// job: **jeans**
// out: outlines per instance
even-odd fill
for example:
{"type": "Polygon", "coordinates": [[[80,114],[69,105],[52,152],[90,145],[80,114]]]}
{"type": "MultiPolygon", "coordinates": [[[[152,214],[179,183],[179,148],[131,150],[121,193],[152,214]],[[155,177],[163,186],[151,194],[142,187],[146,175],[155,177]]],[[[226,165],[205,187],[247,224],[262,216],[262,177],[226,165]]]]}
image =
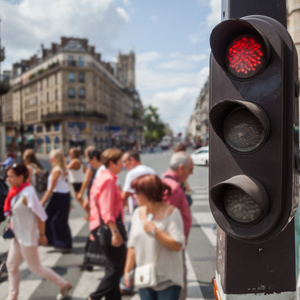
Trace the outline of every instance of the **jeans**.
{"type": "Polygon", "coordinates": [[[139,293],[141,300],[178,300],[180,295],[181,287],[177,285],[172,285],[165,289],[158,291],[156,291],[151,288],[143,288],[139,289],[139,293]]]}

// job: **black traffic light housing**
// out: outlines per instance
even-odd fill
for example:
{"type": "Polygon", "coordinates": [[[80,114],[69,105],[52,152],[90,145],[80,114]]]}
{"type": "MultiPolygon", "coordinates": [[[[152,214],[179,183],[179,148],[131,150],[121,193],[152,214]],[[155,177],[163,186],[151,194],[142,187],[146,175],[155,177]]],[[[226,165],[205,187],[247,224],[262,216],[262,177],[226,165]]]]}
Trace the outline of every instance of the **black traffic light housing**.
{"type": "Polygon", "coordinates": [[[210,40],[212,52],[210,62],[210,200],[211,211],[218,225],[229,235],[238,239],[250,242],[258,242],[270,239],[284,229],[295,214],[298,204],[298,161],[299,143],[297,131],[298,125],[298,66],[296,49],[292,40],[285,27],[274,19],[264,16],[253,15],[238,19],[227,20],[216,26],[212,32],[210,40]]]}

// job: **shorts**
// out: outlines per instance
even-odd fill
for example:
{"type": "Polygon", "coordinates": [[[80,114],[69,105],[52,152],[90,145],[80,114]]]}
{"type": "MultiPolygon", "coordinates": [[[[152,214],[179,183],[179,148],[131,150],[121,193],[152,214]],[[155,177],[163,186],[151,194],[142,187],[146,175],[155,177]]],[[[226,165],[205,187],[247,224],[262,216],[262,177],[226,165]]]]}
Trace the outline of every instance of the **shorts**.
{"type": "Polygon", "coordinates": [[[75,191],[75,192],[79,192],[81,188],[82,184],[83,183],[72,183],[73,187],[75,191]]]}

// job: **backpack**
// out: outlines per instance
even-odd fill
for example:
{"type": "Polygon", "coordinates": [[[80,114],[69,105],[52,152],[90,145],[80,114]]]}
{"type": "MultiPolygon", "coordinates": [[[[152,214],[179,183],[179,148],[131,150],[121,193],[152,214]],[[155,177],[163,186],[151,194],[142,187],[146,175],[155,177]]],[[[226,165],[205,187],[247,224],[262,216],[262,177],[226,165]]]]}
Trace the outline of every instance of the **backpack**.
{"type": "Polygon", "coordinates": [[[35,185],[36,191],[41,193],[46,191],[47,190],[48,178],[50,173],[49,172],[47,169],[39,169],[35,176],[36,176],[36,187],[35,185]]]}

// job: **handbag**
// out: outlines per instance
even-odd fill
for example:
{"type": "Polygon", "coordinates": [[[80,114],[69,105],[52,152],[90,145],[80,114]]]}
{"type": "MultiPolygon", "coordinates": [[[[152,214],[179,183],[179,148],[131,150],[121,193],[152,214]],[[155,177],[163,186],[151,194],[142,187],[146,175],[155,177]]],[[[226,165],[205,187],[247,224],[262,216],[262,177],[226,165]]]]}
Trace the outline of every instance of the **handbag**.
{"type": "Polygon", "coordinates": [[[9,224],[4,228],[2,237],[5,239],[10,239],[14,238],[14,233],[10,227],[9,228],[9,224]]]}
{"type": "Polygon", "coordinates": [[[136,267],[135,269],[134,276],[134,283],[135,287],[139,288],[152,287],[157,285],[156,268],[156,263],[160,252],[162,248],[160,248],[156,255],[156,256],[153,262],[151,263],[136,267]]]}
{"type": "Polygon", "coordinates": [[[92,240],[88,239],[85,255],[84,260],[84,264],[89,265],[104,266],[105,264],[106,259],[101,246],[100,243],[99,239],[92,240]]]}
{"type": "Polygon", "coordinates": [[[140,288],[151,287],[156,286],[157,282],[156,271],[155,263],[151,263],[149,264],[143,265],[135,268],[134,277],[134,286],[138,288],[140,288]]]}

